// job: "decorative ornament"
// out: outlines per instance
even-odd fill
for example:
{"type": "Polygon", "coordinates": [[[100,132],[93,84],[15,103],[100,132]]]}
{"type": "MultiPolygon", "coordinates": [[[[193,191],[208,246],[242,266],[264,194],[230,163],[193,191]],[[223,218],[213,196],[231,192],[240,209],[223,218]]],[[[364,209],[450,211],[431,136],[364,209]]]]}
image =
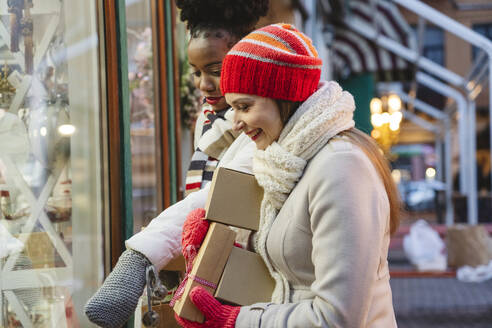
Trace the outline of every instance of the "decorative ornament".
{"type": "Polygon", "coordinates": [[[34,49],[33,42],[33,21],[30,13],[30,9],[33,8],[33,0],[8,0],[8,10],[11,15],[10,18],[10,31],[11,39],[10,50],[12,53],[19,52],[20,35],[24,36],[24,44],[25,48],[24,52],[25,60],[25,73],[31,75],[33,72],[33,53],[34,49]]]}
{"type": "Polygon", "coordinates": [[[5,64],[2,68],[0,74],[0,108],[9,108],[13,98],[15,96],[16,90],[8,80],[9,72],[9,68],[7,64],[5,64]]]}

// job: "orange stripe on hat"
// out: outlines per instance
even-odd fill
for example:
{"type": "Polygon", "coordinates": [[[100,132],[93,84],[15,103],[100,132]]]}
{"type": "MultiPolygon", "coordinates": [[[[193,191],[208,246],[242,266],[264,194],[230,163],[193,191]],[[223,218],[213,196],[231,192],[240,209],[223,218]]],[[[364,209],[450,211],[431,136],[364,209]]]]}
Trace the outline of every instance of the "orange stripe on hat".
{"type": "MultiPolygon", "coordinates": [[[[285,41],[292,48],[294,52],[300,55],[305,55],[309,56],[309,48],[300,41],[305,41],[298,37],[298,31],[289,29],[285,29],[277,24],[265,27],[265,31],[266,31],[275,35],[285,41]]],[[[286,24],[289,26],[291,25],[286,24]]]]}
{"type": "Polygon", "coordinates": [[[268,44],[286,51],[291,52],[291,50],[282,43],[280,41],[276,40],[273,38],[266,35],[261,34],[257,33],[251,33],[251,34],[247,36],[242,40],[247,39],[249,39],[264,42],[268,44]]]}
{"type": "Polygon", "coordinates": [[[312,52],[314,56],[319,57],[317,50],[314,47],[312,43],[311,39],[310,39],[305,35],[301,33],[297,33],[298,36],[304,40],[306,44],[309,48],[311,52],[312,52]]]}
{"type": "MultiPolygon", "coordinates": [[[[291,52],[287,53],[274,50],[263,45],[246,42],[239,42],[234,47],[234,51],[252,55],[260,57],[267,59],[272,59],[276,61],[284,62],[287,64],[310,65],[317,66],[321,65],[321,60],[317,57],[299,55],[291,52]]],[[[246,54],[245,57],[249,57],[246,54]]]]}

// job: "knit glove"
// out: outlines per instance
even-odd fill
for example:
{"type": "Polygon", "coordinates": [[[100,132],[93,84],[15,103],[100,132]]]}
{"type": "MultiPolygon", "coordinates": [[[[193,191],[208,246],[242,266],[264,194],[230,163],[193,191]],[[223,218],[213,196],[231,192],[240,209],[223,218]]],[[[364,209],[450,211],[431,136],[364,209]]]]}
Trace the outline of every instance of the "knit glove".
{"type": "Polygon", "coordinates": [[[190,293],[190,298],[193,303],[205,316],[205,322],[201,323],[193,322],[180,317],[176,313],[175,316],[176,320],[183,328],[234,328],[237,317],[240,311],[241,306],[235,306],[223,305],[201,286],[195,286],[190,293]]]}
{"type": "Polygon", "coordinates": [[[138,252],[128,249],[120,257],[115,267],[106,279],[100,288],[85,305],[85,313],[89,319],[91,321],[99,326],[106,328],[120,327],[128,320],[135,310],[140,296],[142,295],[144,287],[146,283],[146,268],[151,264],[145,256],[138,252]]]}
{"type": "Polygon", "coordinates": [[[187,264],[187,266],[191,266],[194,258],[196,256],[205,236],[206,236],[210,223],[204,219],[206,213],[204,209],[199,208],[190,212],[187,217],[183,225],[182,236],[182,252],[187,264]]]}

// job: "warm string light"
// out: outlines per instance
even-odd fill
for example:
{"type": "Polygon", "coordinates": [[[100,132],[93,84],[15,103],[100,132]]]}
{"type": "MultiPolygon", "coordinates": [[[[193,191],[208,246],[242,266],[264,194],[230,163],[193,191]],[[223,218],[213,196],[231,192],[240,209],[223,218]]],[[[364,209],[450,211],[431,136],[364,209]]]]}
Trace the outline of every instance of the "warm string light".
{"type": "Polygon", "coordinates": [[[403,118],[401,110],[402,108],[402,103],[400,97],[395,94],[388,94],[390,95],[385,95],[380,98],[375,97],[371,100],[370,105],[372,130],[371,135],[379,144],[385,153],[388,154],[392,145],[397,142],[400,128],[400,124],[403,118]]]}

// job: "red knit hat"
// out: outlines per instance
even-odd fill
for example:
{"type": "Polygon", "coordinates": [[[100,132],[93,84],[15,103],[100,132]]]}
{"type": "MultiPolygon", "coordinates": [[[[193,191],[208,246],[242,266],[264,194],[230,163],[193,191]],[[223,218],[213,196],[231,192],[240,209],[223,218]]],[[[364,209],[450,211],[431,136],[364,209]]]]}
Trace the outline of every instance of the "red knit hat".
{"type": "Polygon", "coordinates": [[[273,24],[254,31],[242,39],[228,52],[223,61],[220,85],[222,93],[238,93],[251,94],[270,98],[294,101],[303,101],[316,91],[320,78],[322,62],[310,39],[290,24],[273,24]]]}

